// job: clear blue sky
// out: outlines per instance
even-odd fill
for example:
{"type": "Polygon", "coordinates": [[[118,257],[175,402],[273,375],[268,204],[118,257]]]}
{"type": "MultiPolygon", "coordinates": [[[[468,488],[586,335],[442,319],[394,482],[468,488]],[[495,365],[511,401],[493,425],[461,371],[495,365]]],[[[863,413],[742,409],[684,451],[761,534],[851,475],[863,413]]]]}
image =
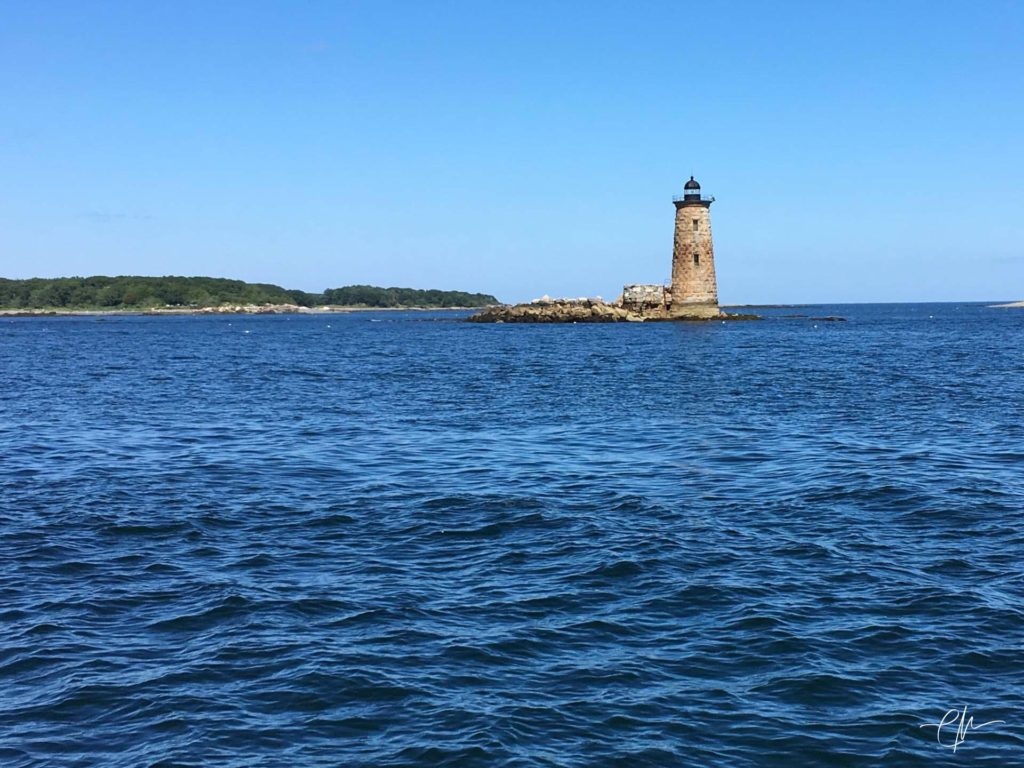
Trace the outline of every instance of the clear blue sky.
{"type": "Polygon", "coordinates": [[[194,274],[224,276],[314,290],[352,283],[481,290],[511,302],[541,295],[616,295],[625,282],[660,282],[668,277],[674,212],[670,201],[692,172],[718,200],[711,209],[722,302],[976,300],[1024,298],[1024,2],[612,2],[466,1],[92,3],[8,2],[0,6],[0,277],[108,274],[194,274]]]}

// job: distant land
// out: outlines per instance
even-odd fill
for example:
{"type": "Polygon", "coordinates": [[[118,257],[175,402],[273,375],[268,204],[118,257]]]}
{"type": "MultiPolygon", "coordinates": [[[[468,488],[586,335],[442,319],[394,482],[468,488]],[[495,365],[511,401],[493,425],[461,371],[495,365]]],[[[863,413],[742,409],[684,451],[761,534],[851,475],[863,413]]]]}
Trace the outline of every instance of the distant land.
{"type": "Polygon", "coordinates": [[[252,307],[293,306],[303,308],[331,307],[368,308],[476,308],[500,303],[493,295],[460,291],[355,285],[326,289],[321,294],[287,289],[276,285],[210,277],[93,276],[88,277],[38,278],[15,280],[0,278],[0,310],[142,311],[172,308],[181,310],[219,308],[227,306],[252,307]]]}

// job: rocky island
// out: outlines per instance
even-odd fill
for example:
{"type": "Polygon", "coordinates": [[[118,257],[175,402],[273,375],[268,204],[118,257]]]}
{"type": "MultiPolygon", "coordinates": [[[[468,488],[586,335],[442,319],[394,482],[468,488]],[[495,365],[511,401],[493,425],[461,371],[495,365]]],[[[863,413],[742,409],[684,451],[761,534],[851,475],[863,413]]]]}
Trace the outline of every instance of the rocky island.
{"type": "Polygon", "coordinates": [[[758,319],[755,315],[722,312],[717,306],[693,305],[674,308],[663,299],[657,303],[646,303],[634,300],[634,288],[648,288],[648,286],[626,286],[623,296],[611,304],[599,298],[555,299],[543,297],[524,304],[490,306],[468,318],[469,322],[526,323],[592,323],[719,320],[758,319]]]}
{"type": "Polygon", "coordinates": [[[538,323],[693,321],[752,319],[752,315],[736,315],[722,312],[718,304],[717,285],[710,220],[710,207],[715,198],[702,195],[700,184],[691,176],[684,186],[683,194],[672,199],[676,210],[671,279],[670,285],[653,285],[633,284],[624,286],[622,294],[615,302],[607,303],[599,299],[551,299],[546,296],[528,303],[488,307],[468,319],[473,322],[538,323]]]}

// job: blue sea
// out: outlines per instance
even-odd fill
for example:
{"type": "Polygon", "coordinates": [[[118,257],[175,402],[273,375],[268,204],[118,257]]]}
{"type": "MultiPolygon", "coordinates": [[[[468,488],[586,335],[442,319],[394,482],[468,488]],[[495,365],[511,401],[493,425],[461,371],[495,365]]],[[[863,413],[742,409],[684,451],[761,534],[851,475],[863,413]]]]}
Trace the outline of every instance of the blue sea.
{"type": "Polygon", "coordinates": [[[342,315],[0,318],[0,766],[654,766],[1024,766],[1024,311],[968,303],[823,306],[765,309],[759,322],[636,325],[474,325],[455,312],[362,312],[342,315]]]}

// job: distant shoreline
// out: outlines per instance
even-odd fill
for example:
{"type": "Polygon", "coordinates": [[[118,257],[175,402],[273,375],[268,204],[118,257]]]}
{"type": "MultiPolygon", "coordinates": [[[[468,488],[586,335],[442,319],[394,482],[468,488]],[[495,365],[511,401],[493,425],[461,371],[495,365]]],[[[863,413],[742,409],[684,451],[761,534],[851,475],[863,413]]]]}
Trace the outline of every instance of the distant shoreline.
{"type": "Polygon", "coordinates": [[[16,313],[32,316],[40,314],[252,314],[298,312],[309,310],[339,311],[371,309],[396,309],[484,307],[499,302],[493,295],[455,290],[426,289],[353,285],[325,289],[318,293],[283,288],[277,285],[203,276],[95,276],[75,277],[11,279],[0,277],[0,312],[7,316],[16,313]]]}
{"type": "Polygon", "coordinates": [[[1001,304],[990,305],[991,308],[1024,308],[1024,301],[1016,301],[1018,302],[1013,302],[1001,304]]]}
{"type": "Polygon", "coordinates": [[[86,309],[76,310],[72,309],[14,308],[0,309],[0,317],[45,317],[108,316],[186,316],[307,314],[318,315],[343,314],[357,312],[431,311],[436,312],[465,311],[478,310],[482,307],[394,307],[338,306],[304,307],[296,305],[238,305],[222,307],[187,308],[176,307],[141,309],[86,309]]]}

